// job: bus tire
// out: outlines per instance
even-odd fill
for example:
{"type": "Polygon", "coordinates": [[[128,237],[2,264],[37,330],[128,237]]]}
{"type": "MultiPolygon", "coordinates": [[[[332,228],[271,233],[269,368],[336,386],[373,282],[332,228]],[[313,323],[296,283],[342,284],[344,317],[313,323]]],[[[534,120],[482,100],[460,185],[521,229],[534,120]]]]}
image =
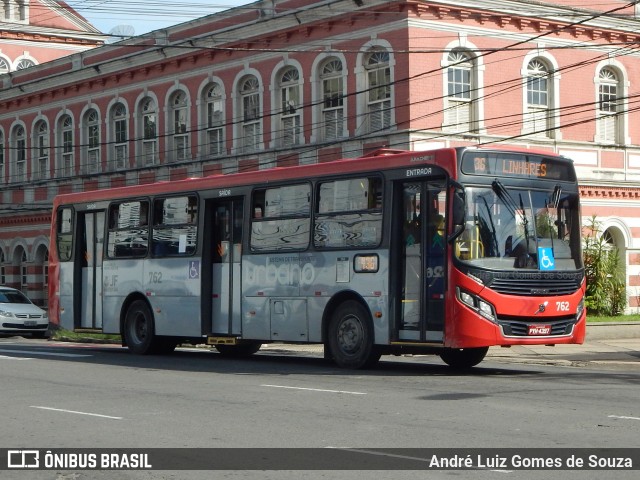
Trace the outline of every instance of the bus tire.
{"type": "Polygon", "coordinates": [[[126,314],[123,331],[123,335],[127,346],[133,353],[144,355],[155,353],[155,348],[158,343],[155,338],[155,332],[153,315],[145,301],[139,300],[135,300],[129,307],[126,314]]]}
{"type": "Polygon", "coordinates": [[[332,316],[328,330],[327,346],[331,358],[338,366],[343,368],[358,369],[370,367],[376,364],[380,357],[380,353],[374,344],[374,339],[372,323],[370,316],[366,309],[358,301],[347,301],[338,306],[332,316]]]}
{"type": "Polygon", "coordinates": [[[216,350],[225,357],[240,358],[247,357],[252,355],[259,351],[262,345],[260,342],[251,341],[235,345],[231,345],[225,344],[215,345],[216,350]]]}
{"type": "Polygon", "coordinates": [[[441,359],[448,365],[457,369],[467,369],[475,366],[481,362],[487,354],[489,347],[480,347],[478,348],[468,348],[464,349],[446,348],[440,355],[441,359]]]}

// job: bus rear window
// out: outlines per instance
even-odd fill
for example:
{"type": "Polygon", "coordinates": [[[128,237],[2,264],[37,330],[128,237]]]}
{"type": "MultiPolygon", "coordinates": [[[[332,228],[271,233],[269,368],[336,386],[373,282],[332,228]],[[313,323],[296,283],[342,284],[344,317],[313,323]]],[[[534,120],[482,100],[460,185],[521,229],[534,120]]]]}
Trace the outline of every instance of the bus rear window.
{"type": "Polygon", "coordinates": [[[111,258],[125,258],[146,256],[148,251],[149,227],[148,228],[149,206],[149,201],[130,201],[110,205],[109,211],[109,226],[107,254],[111,258]]]}
{"type": "Polygon", "coordinates": [[[56,242],[57,244],[58,256],[61,261],[67,261],[71,260],[72,256],[73,221],[73,210],[70,208],[60,208],[57,213],[57,237],[56,242]]]}
{"type": "Polygon", "coordinates": [[[382,179],[378,177],[366,177],[324,182],[319,185],[318,199],[314,229],[314,245],[319,248],[335,248],[376,246],[380,243],[382,234],[382,179]]]}
{"type": "Polygon", "coordinates": [[[268,251],[286,251],[306,249],[309,243],[311,190],[309,184],[299,184],[256,190],[253,199],[253,208],[251,232],[251,250],[255,252],[268,251]]]}
{"type": "Polygon", "coordinates": [[[196,250],[198,204],[196,195],[192,195],[154,200],[152,240],[152,252],[154,256],[193,255],[196,250]]]}

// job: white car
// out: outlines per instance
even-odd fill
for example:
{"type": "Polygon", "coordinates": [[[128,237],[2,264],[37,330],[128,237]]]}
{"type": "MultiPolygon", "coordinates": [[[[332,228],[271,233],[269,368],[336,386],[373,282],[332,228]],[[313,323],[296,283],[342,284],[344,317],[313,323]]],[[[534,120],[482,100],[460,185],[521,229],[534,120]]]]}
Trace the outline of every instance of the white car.
{"type": "Polygon", "coordinates": [[[45,338],[48,330],[49,325],[47,312],[35,305],[19,290],[10,287],[0,286],[0,336],[13,335],[30,336],[34,338],[45,338]]]}

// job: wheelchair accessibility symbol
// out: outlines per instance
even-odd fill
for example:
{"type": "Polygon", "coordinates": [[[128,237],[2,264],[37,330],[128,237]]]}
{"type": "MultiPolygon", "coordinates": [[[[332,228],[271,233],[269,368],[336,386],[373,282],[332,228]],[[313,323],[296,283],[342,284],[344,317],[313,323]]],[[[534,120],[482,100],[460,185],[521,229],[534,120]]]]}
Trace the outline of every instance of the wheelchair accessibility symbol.
{"type": "Polygon", "coordinates": [[[200,261],[194,260],[189,262],[189,271],[188,278],[191,279],[199,279],[200,267],[200,261]]]}
{"type": "Polygon", "coordinates": [[[552,248],[544,247],[538,247],[538,265],[540,270],[555,270],[555,260],[553,256],[553,252],[552,248]]]}

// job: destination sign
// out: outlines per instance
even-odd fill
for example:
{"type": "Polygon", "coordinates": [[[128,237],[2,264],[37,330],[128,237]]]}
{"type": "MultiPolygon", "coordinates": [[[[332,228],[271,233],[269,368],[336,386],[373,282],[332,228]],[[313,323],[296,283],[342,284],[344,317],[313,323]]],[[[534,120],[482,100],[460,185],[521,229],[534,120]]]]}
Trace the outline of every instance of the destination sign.
{"type": "Polygon", "coordinates": [[[464,174],[547,179],[570,181],[576,181],[575,173],[571,161],[534,155],[492,152],[467,152],[463,158],[461,168],[464,174]]]}

